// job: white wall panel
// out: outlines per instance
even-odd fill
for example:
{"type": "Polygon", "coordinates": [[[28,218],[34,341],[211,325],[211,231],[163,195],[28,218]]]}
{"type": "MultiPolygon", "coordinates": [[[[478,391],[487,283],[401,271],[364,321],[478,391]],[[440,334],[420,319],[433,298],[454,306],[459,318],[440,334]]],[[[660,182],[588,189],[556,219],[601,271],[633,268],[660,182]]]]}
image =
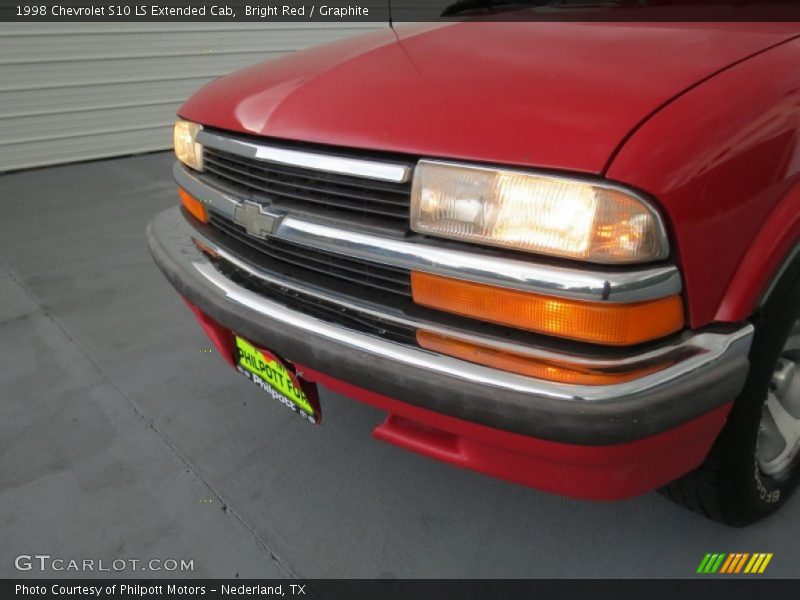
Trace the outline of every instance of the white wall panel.
{"type": "Polygon", "coordinates": [[[139,24],[117,23],[68,23],[62,24],[0,23],[0,171],[136,153],[167,148],[171,145],[170,128],[177,108],[187,96],[210,80],[238,68],[317,44],[383,27],[380,23],[267,23],[214,24],[192,23],[161,23],[139,24]]]}

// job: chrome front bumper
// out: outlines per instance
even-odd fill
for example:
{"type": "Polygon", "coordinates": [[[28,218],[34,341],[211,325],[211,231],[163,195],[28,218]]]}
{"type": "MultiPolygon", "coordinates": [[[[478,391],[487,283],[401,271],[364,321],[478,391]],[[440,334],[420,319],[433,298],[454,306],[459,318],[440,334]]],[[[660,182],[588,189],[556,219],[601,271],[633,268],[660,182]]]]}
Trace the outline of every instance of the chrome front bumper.
{"type": "MultiPolygon", "coordinates": [[[[197,247],[196,241],[255,276],[285,285],[279,278],[233,256],[189,221],[178,207],[160,214],[148,227],[148,241],[153,257],[170,282],[186,299],[223,326],[291,360],[354,385],[417,406],[498,429],[559,442],[595,445],[615,444],[644,438],[677,426],[733,399],[742,390],[748,369],[748,354],[753,332],[752,325],[687,333],[657,347],[620,356],[586,358],[544,348],[524,348],[531,357],[590,365],[601,370],[670,361],[670,367],[628,382],[599,386],[559,384],[490,368],[362,333],[304,314],[253,292],[228,279],[197,247]]],[[[393,318],[409,320],[400,314],[393,318]]]]}

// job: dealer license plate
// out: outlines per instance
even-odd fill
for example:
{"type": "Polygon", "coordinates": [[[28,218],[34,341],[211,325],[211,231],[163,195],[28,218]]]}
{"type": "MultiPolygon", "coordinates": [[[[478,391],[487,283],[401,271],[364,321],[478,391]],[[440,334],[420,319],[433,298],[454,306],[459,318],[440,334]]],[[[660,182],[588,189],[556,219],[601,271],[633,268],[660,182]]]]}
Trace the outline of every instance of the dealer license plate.
{"type": "Polygon", "coordinates": [[[235,335],[237,370],[271,396],[310,422],[317,424],[320,420],[320,410],[315,384],[300,380],[290,365],[269,351],[257,347],[243,338],[235,335]]]}

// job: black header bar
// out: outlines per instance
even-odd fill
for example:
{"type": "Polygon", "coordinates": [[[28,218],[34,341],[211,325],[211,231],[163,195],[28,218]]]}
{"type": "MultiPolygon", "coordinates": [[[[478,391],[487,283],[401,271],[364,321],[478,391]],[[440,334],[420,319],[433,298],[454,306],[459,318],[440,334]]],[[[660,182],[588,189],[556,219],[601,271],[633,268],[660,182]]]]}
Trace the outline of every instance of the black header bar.
{"type": "Polygon", "coordinates": [[[793,0],[754,1],[750,0],[449,0],[276,0],[0,0],[0,21],[29,22],[109,22],[180,22],[203,21],[226,22],[370,22],[422,22],[476,20],[513,21],[619,21],[646,22],[683,21],[800,21],[800,2],[793,0]]]}
{"type": "Polygon", "coordinates": [[[590,598],[596,600],[629,598],[670,597],[682,600],[750,600],[761,597],[789,598],[798,596],[800,584],[797,580],[776,580],[739,577],[735,578],[707,575],[684,580],[240,580],[122,580],[116,579],[4,580],[0,586],[3,598],[34,598],[56,600],[75,600],[89,598],[136,600],[149,600],[200,597],[209,600],[241,598],[308,600],[429,600],[449,600],[494,599],[513,600],[590,598]]]}

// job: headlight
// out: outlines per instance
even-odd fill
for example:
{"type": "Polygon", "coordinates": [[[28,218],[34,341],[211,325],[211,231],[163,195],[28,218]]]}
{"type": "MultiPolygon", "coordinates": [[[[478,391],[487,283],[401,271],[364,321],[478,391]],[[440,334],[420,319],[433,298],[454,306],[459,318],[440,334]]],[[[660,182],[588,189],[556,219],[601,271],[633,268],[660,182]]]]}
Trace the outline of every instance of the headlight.
{"type": "Polygon", "coordinates": [[[191,168],[199,171],[203,171],[203,149],[202,145],[196,142],[197,134],[203,129],[202,125],[182,120],[177,120],[174,126],[173,139],[175,154],[179,161],[191,168]]]}
{"type": "Polygon", "coordinates": [[[630,263],[652,261],[668,257],[668,248],[664,227],[656,211],[645,200],[614,186],[563,177],[497,168],[480,167],[422,160],[416,167],[412,186],[411,227],[416,232],[464,241],[600,263],[630,263]]]}

